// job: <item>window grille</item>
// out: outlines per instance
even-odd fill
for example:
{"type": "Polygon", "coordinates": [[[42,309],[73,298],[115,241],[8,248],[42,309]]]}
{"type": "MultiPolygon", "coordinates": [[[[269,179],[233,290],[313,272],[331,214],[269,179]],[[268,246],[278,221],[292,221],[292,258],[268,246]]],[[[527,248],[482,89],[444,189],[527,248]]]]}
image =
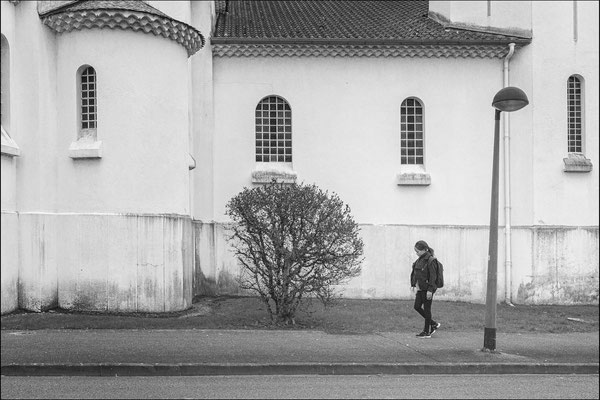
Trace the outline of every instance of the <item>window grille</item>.
{"type": "Polygon", "coordinates": [[[86,67],[81,74],[81,130],[96,129],[97,125],[97,108],[96,75],[95,70],[91,67],[86,67]]]}
{"type": "Polygon", "coordinates": [[[568,78],[567,99],[567,107],[568,119],[567,123],[568,127],[568,152],[579,153],[583,152],[582,137],[582,87],[580,79],[574,75],[568,78]]]}
{"type": "Polygon", "coordinates": [[[422,165],[424,162],[424,150],[423,127],[423,109],[421,103],[416,99],[410,98],[404,100],[401,105],[401,164],[411,164],[422,165]]]}
{"type": "Polygon", "coordinates": [[[255,122],[256,130],[255,134],[256,144],[256,162],[292,162],[292,142],[291,119],[291,109],[287,101],[277,96],[269,96],[260,101],[255,112],[255,122]]]}

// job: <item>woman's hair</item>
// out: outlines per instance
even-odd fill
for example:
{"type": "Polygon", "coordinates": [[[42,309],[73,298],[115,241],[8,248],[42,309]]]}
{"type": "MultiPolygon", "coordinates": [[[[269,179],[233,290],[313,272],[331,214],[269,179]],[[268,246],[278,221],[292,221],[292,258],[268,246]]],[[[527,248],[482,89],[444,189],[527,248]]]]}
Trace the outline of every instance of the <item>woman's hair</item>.
{"type": "Polygon", "coordinates": [[[419,250],[427,250],[433,257],[434,253],[434,249],[430,247],[429,246],[425,241],[421,240],[420,240],[415,244],[415,248],[416,248],[419,250]]]}

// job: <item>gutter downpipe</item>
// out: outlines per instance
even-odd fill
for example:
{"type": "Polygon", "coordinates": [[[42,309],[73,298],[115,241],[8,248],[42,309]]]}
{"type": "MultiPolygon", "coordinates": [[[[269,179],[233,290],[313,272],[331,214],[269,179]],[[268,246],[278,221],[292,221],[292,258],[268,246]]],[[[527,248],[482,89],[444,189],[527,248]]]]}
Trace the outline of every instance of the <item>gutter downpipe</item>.
{"type": "MultiPolygon", "coordinates": [[[[512,303],[512,256],[511,252],[512,248],[511,237],[511,206],[510,183],[510,113],[502,113],[503,121],[504,151],[504,194],[505,240],[505,303],[511,306],[515,306],[512,303]]],[[[503,87],[509,86],[509,62],[514,53],[515,43],[510,43],[508,53],[504,59],[503,66],[503,87]]]]}

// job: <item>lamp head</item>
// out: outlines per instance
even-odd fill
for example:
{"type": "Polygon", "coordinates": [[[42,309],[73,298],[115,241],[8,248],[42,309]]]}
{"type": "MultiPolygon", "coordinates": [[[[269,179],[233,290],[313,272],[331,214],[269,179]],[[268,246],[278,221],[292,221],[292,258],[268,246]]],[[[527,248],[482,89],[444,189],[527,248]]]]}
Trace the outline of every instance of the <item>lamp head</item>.
{"type": "Polygon", "coordinates": [[[495,95],[492,104],[493,107],[501,111],[510,112],[518,110],[524,107],[529,104],[528,98],[524,92],[520,89],[516,87],[510,87],[510,86],[502,89],[495,95]]]}

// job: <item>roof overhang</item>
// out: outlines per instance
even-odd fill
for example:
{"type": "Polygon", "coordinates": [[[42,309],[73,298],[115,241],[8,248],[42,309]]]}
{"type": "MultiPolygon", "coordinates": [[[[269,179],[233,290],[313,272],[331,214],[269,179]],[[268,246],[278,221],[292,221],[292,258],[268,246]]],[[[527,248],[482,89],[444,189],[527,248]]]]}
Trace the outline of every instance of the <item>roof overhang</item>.
{"type": "Polygon", "coordinates": [[[187,50],[188,56],[192,55],[204,46],[204,38],[198,30],[184,23],[171,18],[139,11],[119,9],[77,10],[67,10],[40,17],[43,23],[58,33],[69,32],[74,30],[91,29],[120,29],[137,31],[148,34],[152,34],[173,40],[181,45],[187,50]]]}
{"type": "Polygon", "coordinates": [[[413,40],[381,39],[333,39],[259,38],[232,38],[219,37],[211,39],[213,55],[219,57],[361,57],[414,57],[437,58],[503,58],[509,53],[508,43],[514,43],[518,49],[531,41],[524,39],[513,41],[501,40],[480,42],[413,40]]]}

